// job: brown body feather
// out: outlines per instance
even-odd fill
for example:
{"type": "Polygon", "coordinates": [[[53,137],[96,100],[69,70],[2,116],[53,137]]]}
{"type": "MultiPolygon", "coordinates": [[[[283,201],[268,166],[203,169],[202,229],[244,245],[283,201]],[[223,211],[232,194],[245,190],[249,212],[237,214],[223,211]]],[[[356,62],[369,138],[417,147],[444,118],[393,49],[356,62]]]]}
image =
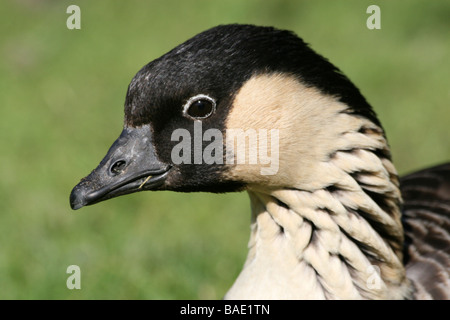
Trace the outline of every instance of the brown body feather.
{"type": "Polygon", "coordinates": [[[450,299],[450,163],[448,163],[407,175],[401,179],[401,189],[404,201],[403,218],[406,238],[405,249],[405,260],[407,275],[416,285],[416,298],[435,299],[450,299]]]}

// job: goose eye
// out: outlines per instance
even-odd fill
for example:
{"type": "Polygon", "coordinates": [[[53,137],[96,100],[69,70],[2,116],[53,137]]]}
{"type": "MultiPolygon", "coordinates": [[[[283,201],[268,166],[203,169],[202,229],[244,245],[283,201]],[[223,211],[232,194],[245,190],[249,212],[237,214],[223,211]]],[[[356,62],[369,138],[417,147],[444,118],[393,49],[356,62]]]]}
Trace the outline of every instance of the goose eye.
{"type": "Polygon", "coordinates": [[[198,95],[189,99],[185,105],[183,110],[183,114],[188,117],[194,119],[203,119],[209,117],[215,110],[216,105],[215,100],[210,97],[206,95],[198,95]]]}

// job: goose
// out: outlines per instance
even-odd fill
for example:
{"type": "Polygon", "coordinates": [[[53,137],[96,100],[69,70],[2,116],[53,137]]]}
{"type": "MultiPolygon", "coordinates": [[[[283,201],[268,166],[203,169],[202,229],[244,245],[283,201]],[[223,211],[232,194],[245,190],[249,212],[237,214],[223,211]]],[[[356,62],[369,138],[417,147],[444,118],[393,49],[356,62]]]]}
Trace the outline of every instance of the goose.
{"type": "Polygon", "coordinates": [[[335,66],[314,51],[293,32],[264,26],[232,24],[217,26],[198,34],[140,69],[129,84],[125,101],[123,130],[98,166],[75,186],[70,195],[70,206],[76,209],[122,195],[143,191],[171,190],[181,192],[208,192],[217,193],[247,191],[251,205],[251,230],[247,257],[241,272],[227,293],[224,299],[450,299],[450,163],[422,170],[400,179],[394,166],[384,130],[374,111],[355,85],[335,66]]]}

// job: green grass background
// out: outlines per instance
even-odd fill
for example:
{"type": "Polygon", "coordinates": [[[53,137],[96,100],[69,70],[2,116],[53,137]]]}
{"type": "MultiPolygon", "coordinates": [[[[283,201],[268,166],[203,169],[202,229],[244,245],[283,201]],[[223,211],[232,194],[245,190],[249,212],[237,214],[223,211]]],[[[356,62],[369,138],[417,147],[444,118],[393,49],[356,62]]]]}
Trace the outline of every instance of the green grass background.
{"type": "Polygon", "coordinates": [[[70,209],[68,198],[72,187],[96,166],[121,131],[123,116],[123,104],[128,83],[140,67],[197,33],[215,25],[234,22],[270,25],[295,31],[317,51],[328,58],[353,80],[374,107],[386,129],[398,170],[402,173],[450,160],[449,121],[450,1],[264,1],[260,0],[200,1],[62,1],[2,0],[0,6],[0,285],[0,299],[215,299],[223,296],[239,272],[245,259],[249,230],[249,205],[246,193],[228,195],[159,193],[148,192],[115,199],[74,212],[70,209]],[[81,267],[81,290],[66,289],[66,268],[73,263],[81,267]],[[66,9],[72,3],[81,7],[81,30],[68,30],[66,9]],[[368,30],[366,9],[372,3],[381,7],[381,30],[368,30]]]}

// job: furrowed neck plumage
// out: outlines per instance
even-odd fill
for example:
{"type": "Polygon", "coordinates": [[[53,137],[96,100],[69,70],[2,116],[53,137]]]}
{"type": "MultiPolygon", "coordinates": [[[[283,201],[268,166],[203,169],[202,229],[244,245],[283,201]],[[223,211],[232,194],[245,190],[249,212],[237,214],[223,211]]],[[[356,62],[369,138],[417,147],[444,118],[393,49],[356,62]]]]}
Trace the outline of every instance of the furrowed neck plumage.
{"type": "MultiPolygon", "coordinates": [[[[248,256],[242,272],[225,298],[235,299],[246,298],[277,299],[402,299],[411,297],[411,287],[402,262],[403,236],[400,207],[401,197],[396,170],[390,159],[389,148],[382,129],[370,120],[350,112],[348,106],[331,97],[325,97],[312,88],[306,88],[293,79],[270,76],[271,93],[278,92],[278,96],[288,97],[283,105],[280,120],[272,123],[283,128],[283,114],[291,108],[295,108],[297,119],[298,131],[290,131],[280,138],[280,150],[290,149],[288,153],[280,155],[280,163],[290,163],[286,168],[281,164],[277,184],[284,180],[284,187],[257,182],[248,186],[252,210],[252,224],[248,256]],[[305,132],[302,128],[311,128],[318,118],[329,124],[316,123],[319,129],[305,132]],[[311,140],[314,146],[297,144],[311,140]],[[283,141],[288,144],[283,149],[283,141]],[[280,81],[279,88],[275,81],[280,81]]],[[[266,85],[264,77],[253,80],[249,88],[243,87],[235,100],[235,105],[259,102],[259,109],[271,104],[269,95],[257,98],[250,96],[266,85]]],[[[235,171],[248,170],[248,166],[235,171]]]]}

